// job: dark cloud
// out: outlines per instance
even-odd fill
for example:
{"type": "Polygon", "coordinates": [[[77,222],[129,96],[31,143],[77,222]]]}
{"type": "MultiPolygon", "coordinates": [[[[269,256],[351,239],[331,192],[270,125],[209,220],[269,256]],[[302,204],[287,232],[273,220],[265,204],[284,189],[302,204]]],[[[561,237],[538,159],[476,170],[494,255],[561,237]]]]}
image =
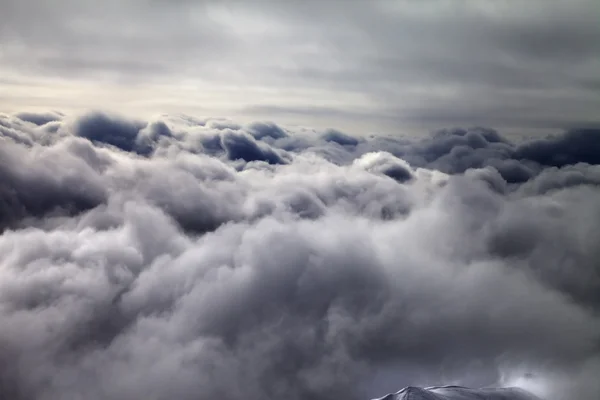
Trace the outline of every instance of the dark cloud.
{"type": "Polygon", "coordinates": [[[537,140],[524,144],[517,149],[514,157],[516,158],[534,161],[547,166],[555,166],[559,167],[574,164],[580,162],[591,164],[600,164],[600,129],[575,129],[555,138],[537,140]]]}
{"type": "Polygon", "coordinates": [[[0,391],[17,400],[174,398],[189,400],[212,398],[367,399],[410,385],[454,384],[519,386],[550,400],[597,400],[600,327],[600,272],[598,264],[600,197],[598,162],[585,148],[594,149],[600,139],[591,129],[525,143],[513,143],[491,128],[447,129],[420,140],[378,136],[356,138],[344,132],[281,127],[271,122],[239,124],[232,121],[164,115],[151,121],[136,121],[99,112],[37,125],[12,116],[0,117],[0,191],[2,232],[0,242],[0,391]]]}
{"type": "Polygon", "coordinates": [[[335,130],[329,130],[322,135],[322,136],[325,141],[329,142],[333,142],[343,146],[355,146],[360,142],[355,138],[335,130]]]}
{"type": "Polygon", "coordinates": [[[279,154],[269,147],[261,143],[255,141],[253,137],[246,133],[238,133],[231,131],[221,135],[221,144],[227,155],[230,160],[243,160],[248,162],[253,161],[264,161],[270,164],[282,164],[284,161],[279,154]]]}
{"type": "Polygon", "coordinates": [[[29,150],[12,143],[3,141],[0,145],[0,152],[2,161],[0,165],[0,230],[18,227],[26,217],[42,218],[51,214],[65,215],[73,215],[93,208],[106,200],[107,192],[96,172],[82,160],[71,154],[58,148],[53,151],[47,151],[38,147],[29,150]],[[59,163],[53,158],[60,158],[59,163]]]}
{"type": "Polygon", "coordinates": [[[515,144],[502,137],[495,130],[480,128],[457,128],[437,131],[430,138],[406,143],[401,140],[375,138],[371,141],[359,145],[359,152],[384,150],[408,161],[413,165],[433,168],[450,174],[461,173],[472,168],[483,168],[489,166],[497,170],[507,182],[513,184],[526,182],[535,176],[545,167],[563,167],[579,163],[596,164],[600,163],[598,146],[600,142],[600,131],[594,128],[570,130],[562,134],[542,139],[536,139],[522,143],[515,144]]]}
{"type": "Polygon", "coordinates": [[[50,122],[59,121],[62,119],[62,115],[55,113],[50,112],[42,113],[25,112],[21,112],[16,114],[18,118],[24,121],[30,122],[36,125],[44,125],[50,122]]]}
{"type": "Polygon", "coordinates": [[[153,151],[157,143],[163,138],[171,138],[173,135],[168,126],[162,121],[156,121],[151,123],[141,130],[136,134],[135,143],[136,152],[141,154],[148,155],[153,151]]]}
{"type": "Polygon", "coordinates": [[[256,139],[272,138],[273,139],[280,139],[288,136],[284,130],[275,124],[262,122],[258,122],[250,125],[249,130],[250,134],[256,139]]]}
{"type": "Polygon", "coordinates": [[[109,144],[125,151],[133,151],[135,147],[137,137],[140,130],[145,127],[145,123],[138,123],[117,117],[113,117],[99,112],[84,115],[76,120],[73,129],[75,135],[86,138],[94,142],[109,144]]]}

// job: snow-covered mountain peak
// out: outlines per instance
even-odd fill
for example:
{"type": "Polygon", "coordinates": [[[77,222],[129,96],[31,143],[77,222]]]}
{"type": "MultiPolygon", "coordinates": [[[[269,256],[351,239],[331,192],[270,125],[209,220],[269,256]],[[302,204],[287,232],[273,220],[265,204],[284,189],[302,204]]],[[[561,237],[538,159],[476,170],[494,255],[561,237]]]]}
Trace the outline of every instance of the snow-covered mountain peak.
{"type": "Polygon", "coordinates": [[[408,386],[395,393],[391,393],[387,395],[373,400],[540,400],[538,397],[522,389],[514,387],[504,388],[484,388],[476,389],[459,386],[440,386],[424,388],[408,386]]]}

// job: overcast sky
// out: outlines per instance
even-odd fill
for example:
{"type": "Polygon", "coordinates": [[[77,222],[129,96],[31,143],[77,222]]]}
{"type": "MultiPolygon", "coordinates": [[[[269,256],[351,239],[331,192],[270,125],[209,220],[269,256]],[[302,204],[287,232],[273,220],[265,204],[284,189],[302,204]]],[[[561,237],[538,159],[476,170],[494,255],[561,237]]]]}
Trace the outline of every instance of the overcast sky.
{"type": "Polygon", "coordinates": [[[484,125],[507,132],[542,133],[599,122],[600,99],[600,6],[593,0],[551,1],[547,0],[509,1],[362,1],[358,0],[296,1],[89,0],[0,0],[0,110],[7,112],[54,109],[68,112],[97,108],[144,116],[159,113],[183,113],[205,116],[228,116],[244,120],[269,119],[284,123],[339,128],[353,133],[370,132],[399,133],[422,132],[442,127],[484,125]]]}
{"type": "Polygon", "coordinates": [[[366,400],[411,385],[519,386],[547,400],[600,400],[600,94],[600,1],[573,0],[478,1],[304,0],[171,1],[167,0],[0,0],[0,400],[209,400],[366,400]],[[537,136],[517,142],[515,135],[537,136]]]}

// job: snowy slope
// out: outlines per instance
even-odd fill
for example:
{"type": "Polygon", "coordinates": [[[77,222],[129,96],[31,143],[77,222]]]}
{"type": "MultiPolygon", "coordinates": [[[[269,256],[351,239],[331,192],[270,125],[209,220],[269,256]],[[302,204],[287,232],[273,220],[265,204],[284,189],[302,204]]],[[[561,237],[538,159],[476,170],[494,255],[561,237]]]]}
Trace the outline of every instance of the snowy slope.
{"type": "Polygon", "coordinates": [[[489,388],[475,389],[457,386],[445,386],[441,387],[420,388],[418,387],[407,387],[395,393],[390,394],[374,400],[539,400],[539,398],[530,393],[518,388],[489,388]]]}

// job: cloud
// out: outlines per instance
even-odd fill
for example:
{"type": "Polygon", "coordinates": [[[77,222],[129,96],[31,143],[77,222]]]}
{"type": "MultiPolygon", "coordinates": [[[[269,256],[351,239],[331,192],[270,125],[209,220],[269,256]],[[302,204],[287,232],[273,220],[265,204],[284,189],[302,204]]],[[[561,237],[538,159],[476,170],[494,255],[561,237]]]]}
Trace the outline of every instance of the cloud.
{"type": "Polygon", "coordinates": [[[413,174],[411,168],[408,163],[396,157],[389,153],[381,152],[377,153],[368,153],[364,155],[359,159],[355,160],[355,164],[363,166],[366,169],[375,172],[383,174],[401,183],[403,183],[413,178],[413,174]]]}
{"type": "Polygon", "coordinates": [[[163,138],[171,138],[173,135],[170,129],[163,121],[154,121],[138,132],[135,139],[135,148],[138,153],[147,155],[153,152],[157,143],[163,138]]]}
{"type": "Polygon", "coordinates": [[[474,124],[510,129],[514,134],[553,133],[582,122],[598,124],[598,56],[600,37],[594,0],[573,0],[566,7],[560,1],[532,0],[517,7],[491,1],[457,3],[445,0],[391,4],[387,1],[355,2],[347,5],[288,2],[284,4],[205,1],[106,1],[101,4],[91,1],[56,0],[50,5],[40,0],[17,1],[4,0],[0,26],[1,57],[0,108],[10,110],[32,106],[31,89],[41,94],[32,105],[55,108],[58,102],[68,110],[111,107],[122,112],[202,112],[209,115],[227,115],[249,119],[269,119],[278,113],[282,122],[327,126],[355,133],[366,131],[385,132],[408,131],[416,133],[454,125],[474,124]]]}
{"type": "Polygon", "coordinates": [[[333,130],[329,130],[322,136],[325,141],[330,142],[336,143],[343,146],[355,146],[360,142],[355,138],[338,131],[333,130]]]}
{"type": "Polygon", "coordinates": [[[275,151],[261,143],[256,142],[252,136],[244,133],[242,134],[234,132],[226,132],[221,137],[221,144],[230,160],[259,161],[264,161],[270,164],[280,164],[285,162],[275,151]]]}
{"type": "Polygon", "coordinates": [[[590,130],[517,144],[488,128],[446,129],[421,140],[377,136],[356,138],[344,132],[285,127],[269,122],[243,124],[228,120],[169,115],[143,121],[96,112],[53,120],[53,130],[10,116],[0,118],[0,223],[0,391],[18,400],[174,398],[185,400],[212,398],[367,399],[411,385],[516,383],[552,400],[596,400],[600,329],[600,276],[597,268],[600,208],[598,162],[582,149],[595,147],[600,137],[590,130]],[[540,378],[533,383],[522,380],[531,372],[540,378]],[[548,150],[561,155],[559,166],[548,150]]]}
{"type": "Polygon", "coordinates": [[[252,136],[256,139],[262,139],[267,138],[279,139],[284,138],[288,136],[286,132],[281,128],[275,124],[266,122],[258,122],[250,125],[249,130],[252,136]]]}
{"type": "Polygon", "coordinates": [[[536,140],[528,143],[520,147],[516,152],[515,157],[535,161],[543,165],[559,167],[574,164],[578,162],[592,164],[596,164],[600,163],[600,143],[597,138],[600,133],[600,129],[590,129],[578,129],[569,131],[559,137],[545,140],[536,140]]]}
{"type": "Polygon", "coordinates": [[[137,137],[140,130],[145,127],[145,124],[109,116],[100,112],[96,113],[90,113],[82,116],[75,121],[74,131],[75,135],[86,138],[94,142],[99,142],[115,146],[125,151],[130,151],[134,150],[137,137]]]}
{"type": "Polygon", "coordinates": [[[30,122],[36,125],[44,125],[55,121],[59,121],[63,118],[59,113],[51,112],[42,113],[26,112],[21,112],[16,114],[17,117],[23,121],[30,122]]]}
{"type": "Polygon", "coordinates": [[[27,217],[43,217],[53,213],[72,215],[82,211],[91,209],[106,201],[108,194],[98,174],[83,160],[70,153],[66,143],[51,149],[36,146],[32,149],[24,148],[16,144],[3,142],[0,151],[3,160],[0,166],[0,201],[2,205],[0,215],[0,230],[17,226],[27,217]],[[60,162],[56,162],[55,158],[60,158],[60,162]]]}

